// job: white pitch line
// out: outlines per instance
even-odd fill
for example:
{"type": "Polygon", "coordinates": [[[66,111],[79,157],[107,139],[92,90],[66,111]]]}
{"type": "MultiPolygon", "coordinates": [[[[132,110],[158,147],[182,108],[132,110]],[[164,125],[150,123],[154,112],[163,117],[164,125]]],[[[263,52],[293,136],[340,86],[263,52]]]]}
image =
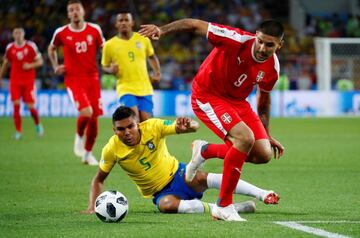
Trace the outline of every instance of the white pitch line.
{"type": "Polygon", "coordinates": [[[360,224],[360,221],[343,220],[335,221],[330,221],[332,220],[327,221],[323,220],[313,221],[307,220],[309,221],[294,221],[292,222],[303,223],[343,223],[356,224],[360,224]]]}
{"type": "Polygon", "coordinates": [[[292,229],[298,230],[315,235],[328,238],[351,238],[351,237],[343,235],[336,233],[329,232],[318,228],[309,227],[309,226],[302,225],[296,222],[274,222],[274,223],[291,228],[292,229]]]}

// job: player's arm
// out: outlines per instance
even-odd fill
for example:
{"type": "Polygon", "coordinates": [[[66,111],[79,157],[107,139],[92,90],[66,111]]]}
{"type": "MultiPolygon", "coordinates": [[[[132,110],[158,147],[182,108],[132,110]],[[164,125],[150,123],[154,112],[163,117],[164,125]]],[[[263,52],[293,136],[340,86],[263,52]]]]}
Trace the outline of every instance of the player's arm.
{"type": "Polygon", "coordinates": [[[148,37],[154,40],[158,40],[161,36],[166,35],[172,33],[187,31],[197,33],[195,34],[206,36],[208,28],[209,23],[208,22],[196,19],[186,18],[187,19],[183,19],[175,21],[160,27],[150,24],[146,25],[142,25],[141,24],[139,33],[144,36],[148,37]]]}
{"type": "Polygon", "coordinates": [[[119,68],[117,64],[113,63],[112,63],[108,66],[102,66],[102,69],[105,73],[112,74],[116,75],[119,71],[119,68]]]}
{"type": "Polygon", "coordinates": [[[48,56],[52,65],[53,69],[55,73],[55,74],[60,75],[64,73],[65,72],[65,68],[64,65],[59,65],[58,60],[57,52],[57,48],[54,45],[50,44],[48,48],[48,56]]]}
{"type": "Polygon", "coordinates": [[[6,58],[5,56],[4,58],[2,66],[1,64],[0,73],[0,89],[1,87],[1,82],[3,75],[7,70],[9,66],[9,62],[6,58]]]}
{"type": "Polygon", "coordinates": [[[115,63],[112,62],[112,60],[109,49],[110,46],[106,43],[104,43],[102,49],[102,55],[101,60],[102,70],[106,73],[108,74],[112,74],[116,75],[119,71],[119,66],[115,63]]]}
{"type": "Polygon", "coordinates": [[[103,186],[104,182],[107,177],[109,173],[107,173],[103,171],[99,168],[96,174],[92,180],[89,196],[89,201],[87,210],[83,211],[83,213],[90,214],[94,213],[95,212],[94,210],[96,198],[98,197],[103,190],[103,186]]]}
{"type": "Polygon", "coordinates": [[[42,66],[44,62],[43,63],[43,58],[39,55],[37,58],[36,57],[32,63],[24,63],[23,65],[23,69],[27,70],[32,69],[38,68],[38,67],[42,66]]]}
{"type": "Polygon", "coordinates": [[[176,119],[176,123],[175,127],[176,133],[181,134],[181,133],[185,133],[196,132],[199,128],[200,126],[198,122],[187,117],[180,117],[176,119]]]}
{"type": "Polygon", "coordinates": [[[279,158],[283,155],[284,149],[284,148],[279,141],[278,141],[270,135],[269,130],[270,117],[271,99],[270,92],[268,92],[264,91],[259,88],[258,87],[257,94],[257,107],[258,115],[268,135],[270,143],[274,153],[274,158],[279,158]]]}
{"type": "Polygon", "coordinates": [[[149,62],[151,69],[152,67],[153,75],[150,76],[152,83],[157,83],[159,82],[161,77],[160,66],[159,60],[156,54],[154,53],[153,55],[149,56],[149,62]]]}

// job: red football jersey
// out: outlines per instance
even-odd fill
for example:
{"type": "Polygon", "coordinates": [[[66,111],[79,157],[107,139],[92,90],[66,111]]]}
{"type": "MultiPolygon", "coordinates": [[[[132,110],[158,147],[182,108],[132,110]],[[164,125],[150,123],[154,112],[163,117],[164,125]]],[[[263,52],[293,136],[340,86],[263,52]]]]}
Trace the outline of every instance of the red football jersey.
{"type": "Polygon", "coordinates": [[[275,54],[265,61],[261,62],[257,61],[253,55],[252,52],[254,46],[255,36],[254,34],[234,28],[217,24],[209,23],[207,35],[208,41],[214,45],[214,48],[204,61],[195,77],[192,90],[194,94],[199,93],[206,93],[220,97],[226,98],[233,101],[245,100],[249,95],[257,83],[262,91],[271,91],[279,76],[280,67],[279,62],[275,54]]]}
{"type": "Polygon", "coordinates": [[[101,48],[105,40],[102,33],[100,27],[96,24],[85,22],[83,29],[77,30],[72,28],[70,24],[64,26],[59,28],[55,31],[52,39],[50,44],[56,47],[62,45],[63,47],[64,58],[65,74],[65,80],[76,80],[76,78],[98,78],[98,69],[96,59],[97,48],[101,48]]]}
{"type": "Polygon", "coordinates": [[[23,68],[23,63],[32,63],[36,59],[41,56],[35,43],[31,41],[26,41],[20,46],[16,45],[15,42],[9,43],[6,48],[5,56],[7,60],[11,63],[10,78],[12,84],[33,84],[35,81],[35,69],[25,70],[23,68]]]}

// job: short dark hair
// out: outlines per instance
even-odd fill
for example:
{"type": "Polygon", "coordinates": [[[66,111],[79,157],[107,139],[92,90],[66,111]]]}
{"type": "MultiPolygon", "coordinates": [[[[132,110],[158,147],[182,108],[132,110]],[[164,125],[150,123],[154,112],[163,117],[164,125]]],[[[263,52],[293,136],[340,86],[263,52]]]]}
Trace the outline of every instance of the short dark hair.
{"type": "Polygon", "coordinates": [[[67,3],[67,5],[74,4],[81,4],[82,6],[82,4],[81,0],[69,0],[67,3]]]}
{"type": "Polygon", "coordinates": [[[136,114],[131,108],[124,106],[119,106],[115,111],[112,116],[112,121],[114,125],[115,121],[119,121],[127,118],[132,117],[136,118],[136,114]]]}
{"type": "Polygon", "coordinates": [[[282,24],[278,21],[270,19],[271,20],[266,20],[261,23],[257,29],[259,31],[267,35],[268,35],[280,38],[282,40],[284,36],[284,28],[282,24]]]}

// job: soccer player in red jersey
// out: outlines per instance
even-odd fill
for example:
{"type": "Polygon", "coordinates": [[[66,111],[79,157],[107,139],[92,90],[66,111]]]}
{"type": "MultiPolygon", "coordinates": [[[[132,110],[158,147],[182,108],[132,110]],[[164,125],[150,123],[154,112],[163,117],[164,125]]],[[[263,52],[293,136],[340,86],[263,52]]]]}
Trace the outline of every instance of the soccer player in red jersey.
{"type": "Polygon", "coordinates": [[[15,139],[19,140],[22,136],[22,130],[20,110],[20,103],[21,97],[27,106],[36,125],[36,131],[39,136],[44,135],[44,130],[40,122],[39,114],[35,107],[35,97],[36,93],[35,80],[35,68],[39,67],[43,64],[43,60],[39,51],[35,43],[31,41],[25,40],[25,33],[23,28],[19,27],[13,29],[13,34],[14,42],[12,42],[7,45],[3,63],[0,72],[0,81],[8,67],[11,67],[10,76],[10,94],[13,105],[13,117],[16,130],[15,139]]]}
{"type": "Polygon", "coordinates": [[[224,158],[223,178],[218,201],[212,212],[213,219],[240,221],[244,220],[236,212],[233,205],[232,194],[241,173],[242,167],[245,161],[256,163],[267,163],[271,158],[273,149],[275,159],[281,157],[285,148],[269,134],[270,102],[270,92],[279,76],[279,62],[275,53],[283,44],[284,30],[282,24],[274,20],[268,20],[261,23],[255,34],[250,33],[236,28],[194,19],[182,19],[160,27],[153,25],[143,25],[138,33],[156,40],[166,34],[183,31],[191,31],[207,37],[208,41],[215,47],[202,64],[192,84],[192,106],[196,116],[226,143],[221,145],[209,144],[203,141],[195,141],[193,151],[199,152],[188,165],[186,179],[191,181],[196,170],[205,159],[213,157],[224,158]],[[246,100],[256,84],[258,104],[257,105],[258,115],[252,110],[250,105],[246,100]]]}
{"type": "Polygon", "coordinates": [[[67,13],[70,20],[70,24],[58,28],[55,32],[48,48],[48,52],[55,74],[59,75],[64,74],[66,88],[69,94],[80,114],[77,123],[77,131],[75,137],[74,152],[77,156],[82,157],[82,162],[91,165],[97,165],[98,163],[92,153],[92,149],[95,143],[98,131],[98,116],[102,115],[99,74],[96,59],[97,50],[101,48],[104,42],[104,38],[100,27],[96,24],[85,22],[84,18],[85,10],[80,0],[69,0],[67,6],[67,13]],[[64,64],[58,64],[57,49],[61,45],[63,46],[64,58],[64,64]],[[86,139],[84,144],[83,137],[86,132],[86,139]]]}

